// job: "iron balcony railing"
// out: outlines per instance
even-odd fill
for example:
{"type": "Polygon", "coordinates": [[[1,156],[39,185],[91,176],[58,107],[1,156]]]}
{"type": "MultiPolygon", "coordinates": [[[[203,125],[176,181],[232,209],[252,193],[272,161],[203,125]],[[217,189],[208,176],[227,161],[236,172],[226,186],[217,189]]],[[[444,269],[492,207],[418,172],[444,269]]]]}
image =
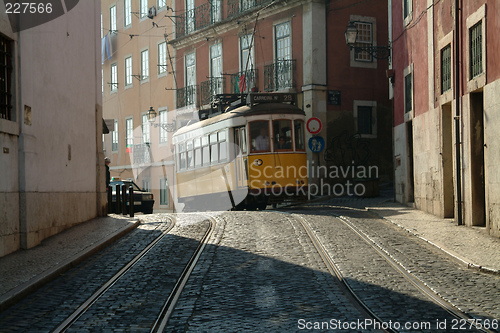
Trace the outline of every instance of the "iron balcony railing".
{"type": "Polygon", "coordinates": [[[194,105],[196,101],[196,95],[197,87],[194,85],[190,86],[185,86],[187,87],[177,89],[177,108],[185,107],[190,105],[194,105]]]}
{"type": "Polygon", "coordinates": [[[276,91],[282,89],[290,88],[294,88],[295,86],[296,60],[278,60],[274,63],[264,67],[264,91],[276,91]]]}
{"type": "Polygon", "coordinates": [[[254,8],[266,5],[272,2],[272,0],[228,0],[227,5],[227,19],[232,18],[239,15],[240,14],[250,10],[254,8]]]}
{"type": "Polygon", "coordinates": [[[223,94],[225,89],[224,90],[225,84],[225,77],[215,77],[205,81],[200,84],[200,99],[201,105],[205,105],[211,103],[214,96],[218,94],[223,94]]]}
{"type": "Polygon", "coordinates": [[[247,93],[257,86],[257,69],[252,69],[254,70],[249,70],[240,72],[235,74],[231,74],[230,78],[231,80],[231,89],[230,93],[232,94],[247,93]]]}
{"type": "Polygon", "coordinates": [[[269,4],[273,0],[228,0],[225,14],[224,16],[223,3],[221,0],[213,0],[215,1],[205,3],[193,9],[189,10],[182,14],[176,16],[176,38],[182,37],[195,31],[206,27],[226,19],[231,19],[239,15],[258,7],[269,4]]]}
{"type": "Polygon", "coordinates": [[[222,20],[222,2],[219,0],[214,0],[213,4],[208,2],[184,13],[176,17],[176,38],[186,35],[195,31],[201,29],[218,22],[222,20]]]}

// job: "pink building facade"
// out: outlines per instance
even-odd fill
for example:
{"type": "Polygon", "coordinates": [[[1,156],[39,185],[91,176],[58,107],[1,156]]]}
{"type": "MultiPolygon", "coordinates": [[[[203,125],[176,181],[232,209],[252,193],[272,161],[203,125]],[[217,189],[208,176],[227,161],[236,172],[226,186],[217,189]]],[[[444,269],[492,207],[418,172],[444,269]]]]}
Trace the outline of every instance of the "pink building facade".
{"type": "Polygon", "coordinates": [[[485,227],[487,232],[496,236],[500,236],[499,207],[500,199],[498,187],[499,177],[498,137],[495,132],[500,120],[497,114],[500,106],[500,73],[498,49],[499,1],[462,1],[446,0],[438,2],[419,0],[392,1],[390,8],[394,82],[391,92],[394,108],[394,156],[396,200],[405,203],[411,203],[417,208],[438,216],[453,218],[460,224],[485,227]]]}

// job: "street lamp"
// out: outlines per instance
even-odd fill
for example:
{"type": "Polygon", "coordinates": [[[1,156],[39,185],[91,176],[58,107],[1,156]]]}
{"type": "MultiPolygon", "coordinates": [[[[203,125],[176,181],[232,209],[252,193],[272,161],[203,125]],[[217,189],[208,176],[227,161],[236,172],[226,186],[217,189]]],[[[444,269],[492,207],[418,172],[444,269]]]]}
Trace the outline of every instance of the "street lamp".
{"type": "Polygon", "coordinates": [[[357,37],[358,31],[356,27],[355,22],[350,21],[346,27],[345,36],[347,46],[352,50],[356,52],[361,52],[365,51],[369,53],[373,57],[377,59],[388,59],[390,56],[390,50],[391,50],[390,46],[357,46],[355,45],[357,37]]]}
{"type": "Polygon", "coordinates": [[[175,123],[168,123],[170,124],[164,123],[158,123],[160,124],[155,123],[155,120],[157,116],[157,114],[153,107],[151,106],[149,110],[147,112],[147,117],[152,127],[160,127],[167,132],[174,132],[176,129],[175,123]]]}

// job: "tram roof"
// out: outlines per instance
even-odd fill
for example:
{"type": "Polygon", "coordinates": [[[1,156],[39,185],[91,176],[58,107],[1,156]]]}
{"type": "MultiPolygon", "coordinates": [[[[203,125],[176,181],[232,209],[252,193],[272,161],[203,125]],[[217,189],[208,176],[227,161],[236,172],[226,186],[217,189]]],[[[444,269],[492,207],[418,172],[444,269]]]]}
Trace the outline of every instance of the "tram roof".
{"type": "Polygon", "coordinates": [[[213,117],[188,125],[181,128],[173,134],[175,136],[222,121],[229,119],[238,117],[271,114],[294,114],[305,115],[304,111],[294,105],[282,103],[260,103],[262,104],[246,105],[242,106],[213,117]]]}

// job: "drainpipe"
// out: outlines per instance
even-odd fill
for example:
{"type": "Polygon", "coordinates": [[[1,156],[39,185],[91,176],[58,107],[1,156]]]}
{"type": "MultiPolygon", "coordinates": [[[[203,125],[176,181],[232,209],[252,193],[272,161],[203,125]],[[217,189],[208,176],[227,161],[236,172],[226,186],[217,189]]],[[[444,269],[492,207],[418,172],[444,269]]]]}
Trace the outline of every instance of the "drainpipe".
{"type": "Polygon", "coordinates": [[[460,21],[459,17],[460,13],[459,5],[460,0],[455,0],[455,111],[456,109],[455,118],[455,144],[456,166],[456,184],[457,194],[456,198],[457,206],[457,225],[463,225],[462,214],[462,188],[461,165],[461,154],[460,111],[460,70],[460,28],[460,21]]]}

